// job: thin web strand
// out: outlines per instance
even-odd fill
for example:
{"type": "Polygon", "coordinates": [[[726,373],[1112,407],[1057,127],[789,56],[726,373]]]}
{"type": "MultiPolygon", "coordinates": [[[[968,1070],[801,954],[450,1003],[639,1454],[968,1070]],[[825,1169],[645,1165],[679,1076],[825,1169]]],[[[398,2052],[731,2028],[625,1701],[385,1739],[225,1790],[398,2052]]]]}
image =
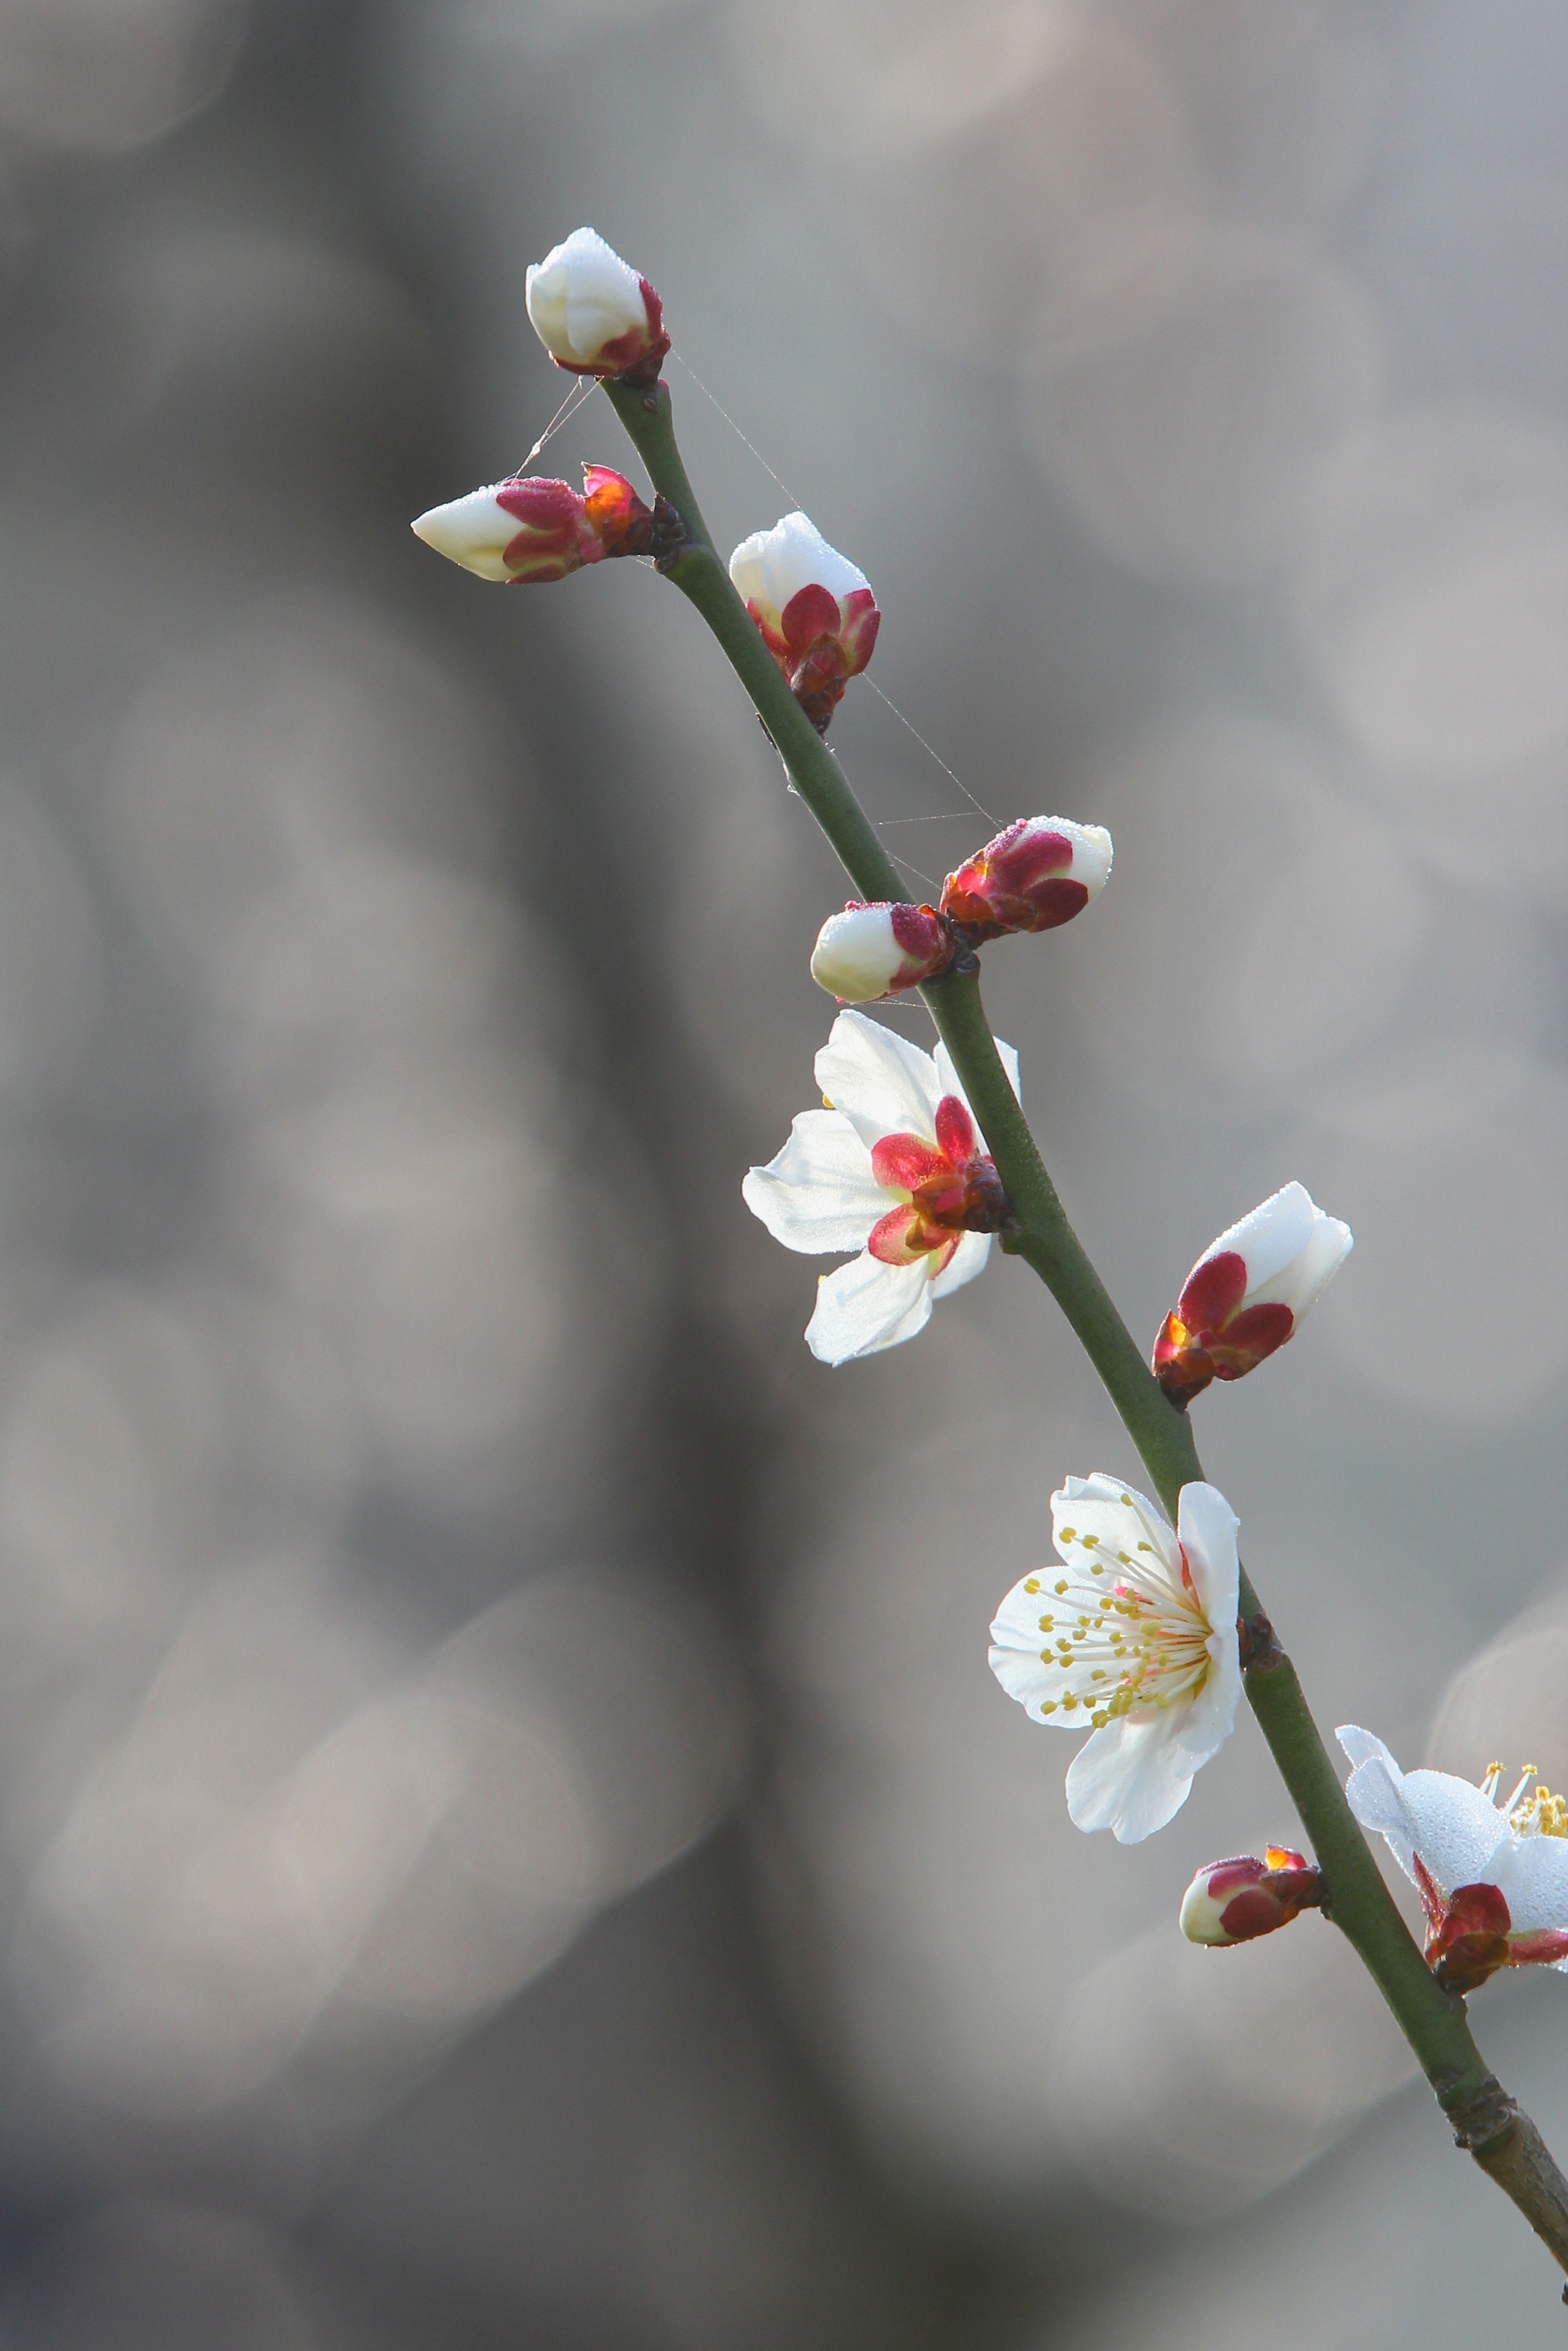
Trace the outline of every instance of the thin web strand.
{"type": "Polygon", "coordinates": [[[904,872],[913,875],[929,890],[935,893],[939,887],[933,878],[907,860],[898,856],[894,852],[889,852],[892,862],[904,872]]]}
{"type": "Polygon", "coordinates": [[[576,413],[597,385],[597,379],[580,377],[541,434],[515,471],[514,478],[523,475],[539,455],[549,440],[576,413]]]}
{"type": "Polygon", "coordinates": [[[676,361],[773,482],[781,490],[792,507],[799,511],[800,503],[793,492],[770,465],[736,422],[678,351],[672,350],[669,356],[676,361]]]}
{"type": "MultiPolygon", "coordinates": [[[[670,358],[675,360],[796,510],[801,510],[799,499],[678,350],[671,350],[670,358]]],[[[988,810],[925,738],[886,693],[867,674],[865,681],[889,710],[963,794],[972,808],[995,828],[999,821],[988,810]]],[[[920,820],[897,819],[875,820],[880,824],[920,820]]]]}
{"type": "Polygon", "coordinates": [[[874,680],[865,672],[864,681],[927,754],[955,784],[974,810],[995,827],[999,821],[988,810],[959,777],[941,757],[874,680]]]}
{"type": "Polygon", "coordinates": [[[872,820],[878,829],[886,829],[896,825],[925,824],[938,822],[967,821],[972,810],[967,809],[929,815],[920,815],[872,820]]]}

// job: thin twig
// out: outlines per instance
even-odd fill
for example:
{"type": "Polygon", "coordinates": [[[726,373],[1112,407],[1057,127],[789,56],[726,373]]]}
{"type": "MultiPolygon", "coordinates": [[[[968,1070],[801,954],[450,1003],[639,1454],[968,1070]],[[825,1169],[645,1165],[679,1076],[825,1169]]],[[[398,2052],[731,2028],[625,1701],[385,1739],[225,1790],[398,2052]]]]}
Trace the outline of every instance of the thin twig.
{"type": "MultiPolygon", "coordinates": [[[[1288,1656],[1268,1649],[1243,1674],[1249,1699],[1310,1839],[1324,1880],[1323,1908],[1367,1966],[1464,2145],[1568,2271],[1568,2188],[1531,2122],[1494,2082],[1469,2032],[1463,2002],[1439,1987],[1402,1919],[1354,1816],[1288,1656]]],[[[920,990],[955,1065],[1017,1217],[1017,1234],[1004,1246],[1027,1260],[1050,1290],[1094,1365],[1173,1521],[1181,1486],[1203,1475],[1188,1417],[1167,1401],[1071,1228],[998,1056],[975,976],[952,973],[920,990]]],[[[735,590],[704,522],[676,446],[667,386],[643,390],[610,382],[604,388],[646,465],[653,486],[681,511],[691,543],[666,572],[706,621],[754,704],[794,783],[864,899],[897,901],[903,894],[897,871],[828,748],[799,706],[735,590]]],[[[1260,1614],[1259,1597],[1243,1570],[1239,1603],[1243,1618],[1260,1614]]]]}

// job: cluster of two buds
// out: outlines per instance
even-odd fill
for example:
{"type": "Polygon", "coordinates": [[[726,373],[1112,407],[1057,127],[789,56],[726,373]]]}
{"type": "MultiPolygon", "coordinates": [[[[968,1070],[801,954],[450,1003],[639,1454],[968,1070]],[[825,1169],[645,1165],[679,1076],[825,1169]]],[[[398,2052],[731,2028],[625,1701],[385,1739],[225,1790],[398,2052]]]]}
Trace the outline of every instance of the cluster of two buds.
{"type": "Polygon", "coordinates": [[[1051,816],[1016,820],[946,879],[938,905],[852,902],[823,925],[811,957],[812,978],[841,1002],[862,1003],[891,998],[946,972],[983,943],[1014,932],[1040,932],[1062,925],[1098,895],[1111,874],[1111,836],[1102,828],[1051,816]]]}
{"type": "MultiPolygon", "coordinates": [[[[608,557],[666,554],[679,542],[679,522],[659,501],[650,509],[625,477],[607,466],[585,465],[582,495],[562,481],[522,475],[486,486],[422,514],[412,528],[429,546],[485,579],[516,584],[546,584],[608,557]]],[[[530,322],[558,367],[582,377],[645,384],[654,381],[670,346],[657,291],[591,229],[584,226],[527,271],[526,305],[530,322]]]]}

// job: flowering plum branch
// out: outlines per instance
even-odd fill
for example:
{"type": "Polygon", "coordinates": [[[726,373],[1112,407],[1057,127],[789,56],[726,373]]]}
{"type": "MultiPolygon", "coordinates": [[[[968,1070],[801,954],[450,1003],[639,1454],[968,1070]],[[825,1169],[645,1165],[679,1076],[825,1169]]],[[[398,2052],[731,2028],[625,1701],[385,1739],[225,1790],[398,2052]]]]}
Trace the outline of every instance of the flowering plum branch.
{"type": "Polygon", "coordinates": [[[558,366],[598,378],[649,474],[652,508],[609,468],[591,468],[582,498],[563,485],[512,480],[432,511],[414,527],[442,551],[492,580],[544,581],[621,553],[647,553],[706,621],[860,896],[822,927],[811,968],[840,1001],[867,1002],[917,987],[938,1032],[934,1058],[853,1012],[841,1012],[816,1068],[827,1107],[800,1114],[777,1159],[747,1176],[747,1202],[788,1248],[859,1254],[822,1280],[807,1339],[829,1364],[904,1343],[925,1324],[934,1301],[982,1270],[994,1235],[1043,1280],[1099,1374],[1142,1460],[1158,1502],[1104,1475],[1068,1479],[1051,1502],[1061,1571],[1029,1574],[1004,1600],[993,1629],[993,1669],[1036,1722],[1091,1730],[1067,1777],[1073,1821],[1134,1843],[1168,1823],[1230,1728],[1244,1688],[1316,1857],[1282,1847],[1207,1865],[1189,1886],[1179,1922],[1191,1939],[1221,1949],[1280,1929],[1315,1907],[1343,1932],[1379,1986],[1456,2134],[1568,2271],[1568,2188],[1534,2126],[1491,2075],[1470,2033],[1463,1997],[1501,1966],[1568,1964],[1568,1808],[1525,1782],[1500,1811],[1495,1773],[1479,1791],[1434,1772],[1402,1775],[1381,1743],[1359,1729],[1339,1734],[1355,1767],[1347,1794],[1239,1554],[1236,1516],[1203,1475],[1186,1405],[1210,1381],[1240,1378],[1290,1339],[1350,1249],[1350,1233],[1291,1184],[1217,1239],[1191,1271],[1146,1363],[1071,1226],[1020,1105],[1015,1056],[994,1038],[981,1001],[977,947],[1008,932],[1049,930],[1082,910],[1109,878],[1112,843],[1101,829],[1055,818],[1019,819],[949,877],[938,907],[908,906],[897,872],[823,738],[839,698],[871,657],[880,617],[869,581],[797,512],[721,559],[685,472],[659,365],[670,346],[658,293],[591,230],[580,229],[528,274],[528,312],[558,366]],[[1429,1924],[1425,1955],[1407,1930],[1362,1831],[1379,1831],[1421,1893],[1429,1924]]]}

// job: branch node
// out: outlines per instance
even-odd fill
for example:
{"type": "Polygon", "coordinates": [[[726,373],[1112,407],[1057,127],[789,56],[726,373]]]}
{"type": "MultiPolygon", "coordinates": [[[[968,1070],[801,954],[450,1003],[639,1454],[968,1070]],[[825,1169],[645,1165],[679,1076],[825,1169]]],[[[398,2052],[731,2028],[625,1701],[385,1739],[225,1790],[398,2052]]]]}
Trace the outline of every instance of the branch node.
{"type": "Polygon", "coordinates": [[[1270,1672],[1283,1663],[1283,1654],[1275,1640],[1270,1621],[1260,1608],[1250,1616],[1239,1616],[1237,1622],[1239,1663],[1244,1672],[1270,1672]]]}
{"type": "Polygon", "coordinates": [[[1456,2105],[1441,2101],[1454,2131],[1455,2145],[1465,2152],[1478,2152],[1500,2137],[1517,2122],[1520,2109],[1494,2075],[1488,2075],[1479,2089],[1456,2105]]]}

